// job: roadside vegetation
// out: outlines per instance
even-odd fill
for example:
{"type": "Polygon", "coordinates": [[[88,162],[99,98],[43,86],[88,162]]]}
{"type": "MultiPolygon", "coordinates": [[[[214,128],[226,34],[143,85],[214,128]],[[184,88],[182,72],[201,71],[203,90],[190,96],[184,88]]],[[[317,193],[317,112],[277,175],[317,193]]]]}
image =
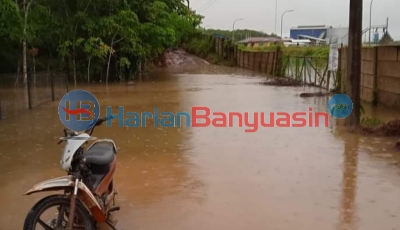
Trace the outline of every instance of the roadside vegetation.
{"type": "MultiPolygon", "coordinates": [[[[259,31],[252,30],[246,29],[235,29],[234,36],[235,41],[246,39],[246,37],[277,37],[277,35],[273,34],[269,34],[259,31]]],[[[233,32],[230,30],[211,29],[207,29],[203,28],[202,31],[203,34],[208,35],[213,35],[217,34],[224,37],[231,39],[232,39],[233,32]]]]}
{"type": "Polygon", "coordinates": [[[361,125],[354,130],[353,131],[353,132],[358,133],[365,135],[379,136],[394,137],[399,137],[400,135],[400,119],[393,120],[386,123],[385,123],[378,119],[374,118],[363,117],[361,121],[361,125]]]}
{"type": "Polygon", "coordinates": [[[184,47],[183,47],[186,51],[199,57],[202,58],[212,64],[218,65],[229,66],[235,66],[234,62],[226,59],[217,54],[214,49],[215,49],[213,37],[211,36],[207,36],[201,35],[199,36],[194,36],[189,39],[187,43],[185,43],[184,47]]]}
{"type": "Polygon", "coordinates": [[[384,122],[381,120],[377,118],[371,117],[366,116],[363,106],[361,106],[361,115],[360,126],[352,130],[352,132],[357,133],[364,135],[378,136],[395,137],[399,137],[400,135],[400,119],[398,119],[392,120],[388,122],[384,122]]]}
{"type": "Polygon", "coordinates": [[[42,0],[0,0],[0,57],[1,61],[0,66],[1,73],[12,73],[23,72],[24,83],[27,78],[27,70],[29,66],[38,71],[50,68],[58,70],[69,71],[74,82],[84,80],[88,82],[101,80],[105,81],[128,80],[138,76],[145,65],[158,57],[168,48],[177,46],[196,33],[196,29],[201,24],[202,16],[196,14],[192,11],[180,0],[117,0],[113,1],[95,0],[74,0],[64,1],[42,0]]]}
{"type": "MultiPolygon", "coordinates": [[[[328,58],[329,56],[329,46],[321,46],[313,47],[315,46],[299,47],[295,47],[293,46],[289,47],[281,46],[281,49],[283,53],[283,55],[286,55],[294,57],[309,57],[328,58]]],[[[238,48],[243,51],[256,52],[263,52],[274,51],[280,46],[278,45],[263,46],[257,47],[247,47],[244,45],[238,45],[238,48]]]]}

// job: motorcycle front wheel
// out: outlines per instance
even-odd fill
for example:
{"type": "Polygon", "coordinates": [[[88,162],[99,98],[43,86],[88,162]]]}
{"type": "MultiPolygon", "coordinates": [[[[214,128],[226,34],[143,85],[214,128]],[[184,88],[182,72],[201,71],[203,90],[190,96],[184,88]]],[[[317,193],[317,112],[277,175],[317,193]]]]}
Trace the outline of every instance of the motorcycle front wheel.
{"type": "MultiPolygon", "coordinates": [[[[70,202],[70,198],[60,195],[53,195],[44,198],[35,204],[26,217],[23,230],[57,230],[66,229],[68,218],[70,202]],[[48,211],[54,208],[54,211],[48,211]],[[46,217],[42,217],[43,214],[46,217]]],[[[79,229],[92,230],[94,222],[86,209],[81,202],[77,198],[76,203],[74,225],[73,229],[79,229]]]]}

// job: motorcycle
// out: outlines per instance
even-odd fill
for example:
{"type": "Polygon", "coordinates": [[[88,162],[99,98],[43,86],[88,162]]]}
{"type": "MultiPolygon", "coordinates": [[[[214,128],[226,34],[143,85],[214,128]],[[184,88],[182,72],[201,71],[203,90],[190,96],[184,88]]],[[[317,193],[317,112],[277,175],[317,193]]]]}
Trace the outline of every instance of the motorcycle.
{"type": "Polygon", "coordinates": [[[43,229],[48,230],[52,229],[56,230],[61,229],[71,230],[76,229],[84,229],[89,230],[96,229],[98,223],[105,223],[115,230],[116,221],[111,221],[111,213],[120,210],[120,207],[115,206],[115,197],[118,193],[114,186],[114,181],[113,179],[116,168],[116,159],[117,149],[113,140],[107,139],[98,139],[91,136],[95,128],[104,122],[114,118],[110,117],[101,118],[91,124],[87,130],[83,132],[77,132],[64,129],[64,137],[61,137],[59,143],[66,142],[66,144],[60,160],[61,168],[67,172],[66,176],[56,178],[44,181],[33,186],[25,195],[29,195],[41,192],[56,191],[63,191],[63,194],[50,195],[37,202],[28,213],[25,220],[23,229],[28,230],[43,229]],[[50,220],[46,222],[42,220],[41,215],[51,208],[56,208],[55,212],[50,212],[50,220]],[[91,140],[95,141],[84,152],[84,146],[91,140]]]}

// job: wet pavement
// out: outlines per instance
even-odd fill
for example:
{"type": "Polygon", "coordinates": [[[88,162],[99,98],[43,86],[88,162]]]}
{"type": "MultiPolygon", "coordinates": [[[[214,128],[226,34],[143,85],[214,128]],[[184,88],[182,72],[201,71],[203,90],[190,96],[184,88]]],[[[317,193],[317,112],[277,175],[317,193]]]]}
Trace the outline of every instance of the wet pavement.
{"type": "MultiPolygon", "coordinates": [[[[220,128],[211,127],[203,128],[169,128],[153,127],[152,121],[148,122],[148,127],[136,128],[118,128],[118,121],[113,121],[112,127],[101,126],[96,129],[93,136],[114,139],[118,147],[118,166],[115,179],[119,193],[117,201],[122,210],[114,214],[119,221],[117,226],[122,230],[145,229],[152,230],[165,229],[252,230],[279,229],[357,230],[400,229],[400,186],[399,153],[392,149],[397,139],[385,138],[363,137],[348,133],[334,125],[335,121],[331,119],[330,127],[308,128],[260,128],[256,133],[246,133],[244,127],[220,128]]],[[[203,75],[189,72],[185,74],[158,74],[154,80],[130,86],[115,84],[106,89],[103,85],[80,87],[93,93],[100,102],[102,115],[105,115],[105,106],[125,106],[125,111],[152,112],[156,106],[160,112],[190,112],[192,106],[207,106],[213,111],[261,112],[306,111],[311,107],[316,111],[326,111],[328,98],[299,98],[299,93],[319,91],[315,88],[301,87],[277,87],[260,85],[261,78],[252,73],[231,69],[218,75],[209,73],[218,72],[218,67],[211,67],[212,71],[202,71],[203,75]]],[[[46,194],[23,195],[33,184],[49,178],[64,175],[58,164],[62,148],[56,144],[63,127],[58,117],[57,110],[58,103],[49,103],[26,113],[0,121],[0,192],[2,196],[0,214],[0,230],[21,230],[27,211],[46,194]]],[[[389,113],[381,113],[382,119],[386,119],[389,113]]],[[[390,116],[400,113],[391,111],[390,116]]]]}

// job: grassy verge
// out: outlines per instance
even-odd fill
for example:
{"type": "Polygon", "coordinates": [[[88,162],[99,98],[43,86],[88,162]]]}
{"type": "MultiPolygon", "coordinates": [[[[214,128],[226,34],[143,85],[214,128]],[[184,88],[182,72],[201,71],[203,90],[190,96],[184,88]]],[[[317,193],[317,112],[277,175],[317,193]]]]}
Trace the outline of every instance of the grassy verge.
{"type": "Polygon", "coordinates": [[[183,45],[183,48],[188,52],[196,55],[203,58],[204,57],[208,56],[206,55],[213,52],[213,43],[212,39],[207,39],[200,37],[194,37],[190,39],[189,39],[187,43],[183,45]]]}
{"type": "MultiPolygon", "coordinates": [[[[328,58],[329,56],[329,47],[327,46],[321,46],[319,47],[281,47],[281,49],[283,53],[283,55],[299,57],[311,57],[328,58]]],[[[251,52],[263,52],[274,51],[279,47],[276,45],[257,47],[247,47],[243,45],[239,45],[238,48],[239,50],[251,52]]]]}
{"type": "MultiPolygon", "coordinates": [[[[213,45],[214,41],[211,36],[209,37],[194,37],[188,40],[188,41],[183,48],[188,52],[204,59],[213,64],[223,65],[228,66],[232,66],[236,65],[231,61],[228,61],[216,54],[213,45]]],[[[295,47],[281,47],[281,50],[284,56],[297,57],[302,57],[329,58],[329,46],[311,47],[295,47]]],[[[276,50],[280,46],[275,45],[256,47],[248,47],[244,45],[238,45],[238,49],[243,51],[252,52],[271,52],[276,50]]],[[[319,62],[317,65],[319,66],[319,62]]]]}
{"type": "Polygon", "coordinates": [[[279,47],[274,45],[269,46],[253,47],[248,47],[244,45],[240,44],[238,46],[238,50],[250,52],[265,52],[274,51],[279,47]]]}
{"type": "Polygon", "coordinates": [[[231,66],[235,66],[234,62],[226,60],[222,57],[215,53],[213,44],[214,42],[210,37],[210,39],[195,37],[191,39],[182,47],[188,52],[206,60],[207,61],[212,64],[218,65],[231,66]]]}
{"type": "Polygon", "coordinates": [[[224,59],[217,54],[215,53],[210,53],[205,56],[206,57],[201,57],[210,63],[216,65],[221,65],[225,66],[234,67],[235,65],[235,63],[231,61],[227,60],[224,59]]]}

